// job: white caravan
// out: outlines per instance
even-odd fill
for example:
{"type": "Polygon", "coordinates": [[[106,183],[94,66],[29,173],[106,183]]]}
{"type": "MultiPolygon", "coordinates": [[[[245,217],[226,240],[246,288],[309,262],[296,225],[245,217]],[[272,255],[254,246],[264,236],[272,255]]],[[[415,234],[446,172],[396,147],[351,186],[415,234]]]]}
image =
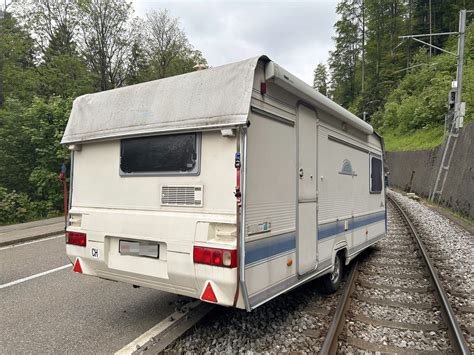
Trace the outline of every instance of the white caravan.
{"type": "Polygon", "coordinates": [[[70,201],[66,240],[67,252],[76,272],[188,296],[249,311],[284,292],[315,278],[322,277],[318,282],[326,292],[333,292],[340,283],[342,264],[347,264],[364,249],[384,237],[386,230],[385,188],[383,182],[383,142],[371,126],[316,91],[265,56],[187,74],[79,97],[75,101],[62,141],[72,151],[70,201]]]}

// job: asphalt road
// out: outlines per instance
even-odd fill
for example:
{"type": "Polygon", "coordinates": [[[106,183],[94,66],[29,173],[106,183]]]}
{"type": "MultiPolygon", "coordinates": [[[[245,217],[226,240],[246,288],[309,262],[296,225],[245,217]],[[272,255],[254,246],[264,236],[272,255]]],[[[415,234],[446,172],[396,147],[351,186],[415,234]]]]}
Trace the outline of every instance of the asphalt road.
{"type": "Polygon", "coordinates": [[[130,285],[103,280],[74,273],[71,266],[51,272],[39,277],[28,279],[29,277],[67,265],[69,262],[65,254],[64,237],[43,239],[25,244],[0,248],[0,354],[52,353],[65,354],[106,354],[113,353],[129,343],[173,312],[179,296],[154,290],[142,288],[135,289],[130,285]],[[28,280],[18,283],[14,282],[25,278],[28,280]]]}

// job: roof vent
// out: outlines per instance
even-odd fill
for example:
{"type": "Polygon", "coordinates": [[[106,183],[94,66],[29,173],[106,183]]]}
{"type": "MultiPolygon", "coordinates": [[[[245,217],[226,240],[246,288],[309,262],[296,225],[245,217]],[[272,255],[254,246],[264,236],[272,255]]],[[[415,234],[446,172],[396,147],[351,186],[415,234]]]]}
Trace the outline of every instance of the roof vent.
{"type": "Polygon", "coordinates": [[[193,67],[194,70],[197,71],[203,70],[208,68],[208,66],[206,64],[200,63],[198,64],[197,64],[194,66],[193,67]]]}
{"type": "Polygon", "coordinates": [[[161,205],[170,206],[187,206],[202,207],[203,197],[203,186],[201,185],[194,186],[172,185],[161,185],[161,205]]]}

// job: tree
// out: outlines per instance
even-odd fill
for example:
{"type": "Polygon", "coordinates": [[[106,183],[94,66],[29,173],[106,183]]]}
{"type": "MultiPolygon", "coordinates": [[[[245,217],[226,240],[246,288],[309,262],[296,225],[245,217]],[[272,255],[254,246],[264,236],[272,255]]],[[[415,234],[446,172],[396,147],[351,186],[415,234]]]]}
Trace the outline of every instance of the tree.
{"type": "Polygon", "coordinates": [[[24,25],[33,35],[37,46],[36,56],[37,72],[40,76],[38,95],[49,97],[55,95],[66,97],[78,95],[92,91],[91,78],[84,61],[80,56],[77,50],[76,38],[78,32],[79,18],[77,2],[61,0],[19,0],[14,4],[13,9],[24,25]]]}
{"type": "Polygon", "coordinates": [[[407,17],[407,0],[340,0],[336,10],[340,17],[336,24],[335,50],[330,52],[329,65],[333,84],[331,90],[334,100],[361,117],[366,113],[370,116],[382,106],[389,92],[405,73],[399,72],[406,64],[406,51],[397,48],[400,41],[398,36],[404,34],[408,22],[407,17]]]}
{"type": "Polygon", "coordinates": [[[21,101],[16,98],[8,98],[3,108],[0,112],[0,122],[2,123],[0,127],[0,186],[7,188],[9,190],[14,190],[28,193],[32,191],[28,182],[29,175],[35,163],[34,148],[31,144],[29,137],[25,134],[23,129],[25,126],[32,127],[35,122],[26,122],[24,118],[24,107],[21,101]]]}
{"type": "Polygon", "coordinates": [[[79,95],[192,71],[195,64],[206,62],[201,53],[193,48],[180,28],[177,19],[171,18],[165,10],[144,20],[132,17],[132,6],[124,0],[18,0],[10,7],[13,11],[0,13],[0,224],[19,222],[56,215],[62,208],[62,189],[57,177],[61,164],[69,159],[68,151],[59,144],[61,139],[74,98],[79,95]]]}
{"type": "Polygon", "coordinates": [[[326,66],[322,63],[319,63],[314,72],[313,88],[317,90],[324,95],[327,95],[327,76],[328,78],[326,66]]]}
{"type": "Polygon", "coordinates": [[[140,83],[152,79],[149,77],[150,65],[147,54],[144,21],[139,18],[134,18],[132,26],[135,30],[131,39],[131,49],[127,64],[127,74],[125,84],[128,85],[140,83]]]}
{"type": "Polygon", "coordinates": [[[170,16],[167,10],[153,11],[147,13],[145,23],[146,33],[147,53],[149,58],[151,75],[152,79],[157,79],[192,71],[192,67],[197,64],[207,64],[206,60],[202,56],[201,52],[194,50],[188,40],[184,31],[180,28],[178,19],[170,16]]]}
{"type": "MultiPolygon", "coordinates": [[[[401,80],[399,84],[388,96],[385,104],[374,116],[373,125],[383,133],[389,132],[401,135],[406,135],[420,129],[443,127],[445,115],[447,111],[447,103],[446,96],[449,91],[451,83],[456,74],[456,58],[444,53],[432,56],[431,61],[437,65],[430,66],[424,65],[414,68],[401,80]]],[[[474,60],[471,54],[474,49],[474,24],[470,24],[466,30],[465,53],[465,67],[463,85],[463,98],[468,108],[474,105],[474,60]]],[[[413,65],[429,62],[428,50],[424,49],[417,52],[413,59],[413,65]]],[[[446,43],[445,48],[450,51],[455,51],[457,44],[456,38],[454,37],[446,43]]],[[[465,120],[467,122],[474,120],[474,114],[471,110],[467,110],[465,120]]]]}
{"type": "Polygon", "coordinates": [[[399,36],[405,33],[406,23],[404,22],[407,12],[407,8],[404,0],[365,0],[366,5],[367,23],[367,39],[366,52],[367,56],[366,71],[367,72],[366,79],[367,88],[364,99],[360,104],[356,111],[361,112],[362,110],[368,113],[369,117],[381,107],[382,107],[390,91],[394,88],[404,74],[399,71],[406,66],[406,52],[403,50],[394,50],[400,42],[399,36]]]}
{"type": "MultiPolygon", "coordinates": [[[[448,1],[438,0],[412,0],[413,2],[415,24],[414,25],[414,32],[421,34],[430,32],[430,26],[432,33],[453,32],[458,31],[458,27],[459,11],[462,9],[474,9],[474,0],[452,0],[448,1]]],[[[448,38],[447,36],[434,36],[431,41],[432,44],[442,48],[446,42],[448,38]]],[[[439,54],[439,51],[432,49],[431,54],[439,54]]]]}
{"type": "Polygon", "coordinates": [[[18,0],[13,4],[13,9],[17,17],[20,18],[25,27],[33,34],[40,50],[40,55],[44,55],[53,40],[60,45],[61,49],[65,48],[64,53],[72,54],[74,50],[74,38],[79,22],[78,8],[76,1],[58,0],[18,0]],[[57,33],[61,33],[60,37],[57,33]]]}
{"type": "Polygon", "coordinates": [[[0,128],[0,187],[19,193],[25,193],[34,200],[43,202],[42,207],[43,211],[38,211],[39,214],[61,209],[62,193],[57,178],[61,163],[69,161],[68,151],[59,144],[67,121],[73,100],[54,97],[47,100],[40,98],[35,98],[29,106],[25,106],[18,99],[8,99],[4,108],[0,112],[0,120],[2,124],[0,128]]]}
{"type": "Polygon", "coordinates": [[[341,17],[334,26],[336,31],[335,44],[335,50],[330,52],[329,65],[334,86],[331,94],[335,101],[345,107],[349,107],[359,91],[356,82],[356,68],[361,51],[361,3],[357,0],[342,0],[337,4],[336,13],[341,17]]]}
{"type": "Polygon", "coordinates": [[[100,91],[122,86],[126,80],[127,68],[127,59],[130,55],[131,45],[130,39],[132,30],[130,26],[131,17],[133,11],[130,4],[123,0],[79,0],[79,15],[82,20],[80,24],[82,31],[80,39],[81,46],[89,67],[95,75],[97,79],[97,87],[100,91]]]}
{"type": "Polygon", "coordinates": [[[0,109],[4,106],[6,98],[17,98],[26,102],[31,100],[36,90],[38,82],[34,63],[35,53],[34,42],[27,32],[9,12],[5,12],[3,18],[0,19],[0,109]]]}
{"type": "Polygon", "coordinates": [[[73,97],[94,91],[93,90],[93,78],[87,67],[85,60],[81,57],[76,48],[76,43],[73,41],[69,41],[67,28],[59,27],[56,31],[44,53],[43,60],[38,66],[38,72],[41,77],[39,95],[47,97],[56,96],[60,96],[64,98],[73,97]]]}

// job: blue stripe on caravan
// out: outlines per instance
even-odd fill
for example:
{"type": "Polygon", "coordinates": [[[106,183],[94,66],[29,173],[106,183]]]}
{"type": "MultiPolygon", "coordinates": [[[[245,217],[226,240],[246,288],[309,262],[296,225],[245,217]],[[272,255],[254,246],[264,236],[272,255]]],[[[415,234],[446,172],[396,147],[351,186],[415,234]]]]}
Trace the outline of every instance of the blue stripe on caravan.
{"type": "Polygon", "coordinates": [[[324,224],[318,226],[318,238],[319,240],[327,238],[341,233],[344,232],[344,224],[343,222],[335,221],[336,222],[331,222],[324,224]]]}
{"type": "Polygon", "coordinates": [[[245,258],[245,263],[248,264],[264,259],[271,257],[278,254],[292,250],[296,248],[296,237],[294,232],[285,234],[275,236],[246,243],[245,258]]]}
{"type": "MultiPolygon", "coordinates": [[[[296,233],[290,233],[274,236],[263,239],[252,241],[246,243],[246,250],[245,263],[249,264],[292,250],[296,248],[296,233]]],[[[381,211],[363,216],[347,219],[349,222],[347,231],[344,228],[344,220],[326,223],[318,226],[318,239],[320,240],[338,235],[342,233],[347,232],[381,221],[385,220],[385,211],[381,211]]]]}
{"type": "Polygon", "coordinates": [[[350,218],[346,219],[339,221],[331,222],[324,224],[318,226],[318,238],[319,240],[334,236],[339,234],[360,228],[370,224],[385,220],[385,211],[380,211],[368,215],[350,218]],[[346,220],[348,221],[348,230],[346,231],[344,228],[344,221],[346,220]]]}

